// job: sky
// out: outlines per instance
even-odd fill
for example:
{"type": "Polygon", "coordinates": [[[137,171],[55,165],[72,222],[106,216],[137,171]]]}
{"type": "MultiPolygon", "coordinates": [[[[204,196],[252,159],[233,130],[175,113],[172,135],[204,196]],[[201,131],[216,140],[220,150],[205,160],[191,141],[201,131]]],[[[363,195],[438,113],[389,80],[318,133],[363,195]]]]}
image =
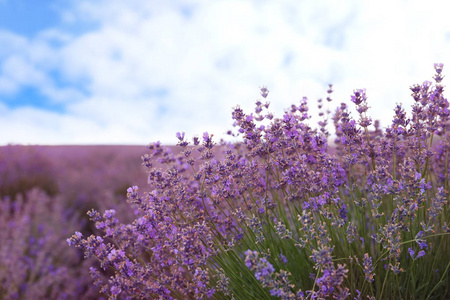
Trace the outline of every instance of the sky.
{"type": "MultiPolygon", "coordinates": [[[[383,0],[371,1],[349,0],[334,1],[330,0],[160,0],[40,0],[0,0],[0,144],[83,145],[98,144],[129,145],[144,145],[157,141],[166,144],[176,144],[176,132],[186,132],[186,137],[201,136],[206,131],[219,140],[232,127],[231,109],[238,105],[248,113],[253,112],[255,100],[262,100],[259,90],[264,85],[269,89],[270,111],[280,118],[286,108],[308,96],[312,115],[317,111],[317,99],[326,97],[329,82],[333,84],[333,101],[325,106],[332,111],[342,102],[350,104],[350,96],[355,89],[365,88],[372,118],[381,120],[382,126],[389,126],[396,103],[402,103],[407,110],[413,102],[409,86],[432,79],[435,63],[444,63],[444,76],[450,68],[450,1],[383,0]]],[[[312,118],[309,122],[314,126],[318,119],[312,118]]],[[[442,83],[447,86],[448,77],[442,83]]]]}

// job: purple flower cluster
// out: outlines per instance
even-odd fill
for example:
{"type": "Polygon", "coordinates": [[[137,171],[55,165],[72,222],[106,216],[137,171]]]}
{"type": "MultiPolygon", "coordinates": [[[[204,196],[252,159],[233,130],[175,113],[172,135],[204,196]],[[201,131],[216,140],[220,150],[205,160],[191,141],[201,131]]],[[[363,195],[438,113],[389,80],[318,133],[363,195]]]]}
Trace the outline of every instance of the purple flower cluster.
{"type": "MultiPolygon", "coordinates": [[[[101,234],[84,237],[78,232],[68,240],[69,244],[81,248],[87,257],[97,257],[101,268],[90,270],[102,293],[113,299],[141,298],[152,299],[250,299],[255,298],[308,299],[385,298],[392,293],[408,299],[411,288],[416,298],[425,298],[429,295],[446,298],[450,292],[442,283],[449,278],[449,255],[443,252],[450,246],[448,225],[450,221],[448,210],[449,172],[448,157],[450,146],[448,100],[443,96],[442,65],[436,64],[435,84],[428,82],[410,87],[414,101],[411,118],[400,104],[395,107],[393,121],[384,130],[368,116],[368,91],[358,88],[350,98],[359,114],[359,121],[354,120],[346,104],[342,102],[332,117],[336,132],[335,147],[328,147],[327,117],[324,113],[317,129],[311,126],[307,97],[288,108],[280,119],[268,111],[269,104],[256,100],[254,112],[246,113],[238,106],[233,109],[232,116],[236,129],[231,135],[242,138],[242,142],[231,144],[222,141],[217,145],[206,131],[201,138],[193,137],[192,146],[183,133],[176,134],[179,151],[173,152],[157,143],[149,145],[150,152],[141,157],[148,170],[148,192],[142,192],[136,185],[127,189],[127,197],[136,214],[133,222],[120,222],[116,217],[116,210],[106,210],[103,215],[92,209],[88,214],[101,234]],[[413,272],[424,272],[428,276],[418,276],[413,272]],[[105,282],[100,274],[110,274],[105,282]],[[436,268],[441,262],[448,268],[436,268]],[[415,247],[421,248],[416,255],[415,247]]],[[[267,99],[269,90],[262,86],[260,95],[267,99]]],[[[332,88],[330,84],[327,99],[330,103],[332,88]]]]}
{"type": "Polygon", "coordinates": [[[291,290],[295,286],[290,283],[288,276],[292,274],[282,270],[278,273],[275,273],[275,270],[272,264],[268,261],[266,257],[259,257],[259,253],[256,251],[247,250],[245,254],[245,263],[246,267],[253,271],[257,280],[260,281],[263,287],[268,287],[271,296],[275,296],[281,299],[285,299],[285,300],[298,298],[291,290]]]}

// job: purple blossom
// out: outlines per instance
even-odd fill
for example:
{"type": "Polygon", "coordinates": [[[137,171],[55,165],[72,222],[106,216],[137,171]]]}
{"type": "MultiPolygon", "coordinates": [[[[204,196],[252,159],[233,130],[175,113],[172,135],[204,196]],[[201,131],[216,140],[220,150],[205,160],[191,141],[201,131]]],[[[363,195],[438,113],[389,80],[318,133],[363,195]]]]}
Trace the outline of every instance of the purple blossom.
{"type": "Polygon", "coordinates": [[[286,259],[286,255],[285,257],[281,252],[279,256],[282,263],[283,261],[283,264],[287,264],[288,262],[287,257],[286,259]]]}
{"type": "Polygon", "coordinates": [[[359,89],[355,90],[353,95],[351,97],[351,101],[357,105],[359,105],[363,102],[366,101],[367,98],[365,92],[366,94],[366,90],[364,89],[359,89]]]}
{"type": "Polygon", "coordinates": [[[265,98],[268,96],[269,90],[268,91],[267,87],[264,86],[260,88],[261,94],[262,97],[265,98]]]}

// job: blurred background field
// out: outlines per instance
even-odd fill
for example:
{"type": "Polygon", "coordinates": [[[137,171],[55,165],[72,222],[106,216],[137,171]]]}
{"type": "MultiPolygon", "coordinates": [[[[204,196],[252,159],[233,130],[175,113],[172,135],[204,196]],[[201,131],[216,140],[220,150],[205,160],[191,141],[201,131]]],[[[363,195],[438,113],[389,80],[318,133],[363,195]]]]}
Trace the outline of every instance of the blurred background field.
{"type": "Polygon", "coordinates": [[[17,194],[23,193],[33,188],[38,188],[46,192],[50,196],[63,194],[70,198],[70,202],[78,205],[93,201],[99,197],[120,196],[125,197],[126,191],[130,184],[145,183],[145,169],[141,164],[140,156],[144,154],[146,150],[144,146],[29,146],[10,145],[0,147],[0,193],[4,196],[15,198],[17,194]],[[114,194],[106,196],[105,192],[114,194]]]}
{"type": "Polygon", "coordinates": [[[146,151],[145,146],[24,146],[8,145],[0,148],[0,299],[96,299],[100,297],[92,284],[88,266],[96,263],[92,260],[84,260],[81,252],[67,245],[66,239],[78,230],[86,234],[95,233],[95,229],[85,212],[93,208],[98,210],[115,209],[119,212],[121,221],[126,222],[133,220],[133,212],[126,202],[126,189],[134,184],[145,190],[146,183],[146,172],[140,158],[146,151]]]}

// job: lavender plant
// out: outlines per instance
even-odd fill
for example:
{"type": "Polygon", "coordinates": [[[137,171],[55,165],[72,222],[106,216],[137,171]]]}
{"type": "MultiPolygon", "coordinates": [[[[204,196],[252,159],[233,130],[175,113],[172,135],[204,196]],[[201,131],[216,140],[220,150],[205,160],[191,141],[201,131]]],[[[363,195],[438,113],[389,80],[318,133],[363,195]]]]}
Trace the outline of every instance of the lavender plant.
{"type": "MultiPolygon", "coordinates": [[[[68,240],[69,244],[83,249],[87,257],[96,257],[100,263],[100,269],[91,268],[91,273],[101,291],[111,299],[368,299],[448,299],[450,295],[450,258],[449,173],[448,154],[450,149],[449,120],[449,104],[443,93],[442,64],[435,64],[434,84],[428,81],[411,87],[413,102],[410,118],[401,105],[396,105],[392,123],[384,130],[368,116],[368,98],[365,90],[358,88],[350,98],[358,114],[356,121],[351,115],[349,107],[342,102],[332,117],[336,133],[335,147],[328,147],[327,114],[323,113],[317,128],[311,127],[307,98],[285,112],[282,118],[276,118],[268,111],[269,103],[257,101],[254,113],[246,113],[239,107],[233,108],[232,117],[242,142],[233,144],[222,142],[216,145],[211,134],[205,132],[201,139],[195,136],[191,147],[184,133],[177,133],[178,145],[183,150],[176,156],[157,142],[148,146],[151,152],[141,157],[148,170],[149,193],[141,193],[137,186],[129,187],[127,195],[130,204],[137,209],[136,220],[124,225],[117,220],[115,210],[106,210],[103,215],[92,209],[88,214],[103,235],[85,237],[78,231],[68,240]],[[100,275],[105,269],[113,273],[108,280],[102,280],[100,275]]],[[[267,98],[269,91],[263,86],[260,96],[267,98]]],[[[330,84],[326,101],[331,102],[332,88],[330,84]]]]}

